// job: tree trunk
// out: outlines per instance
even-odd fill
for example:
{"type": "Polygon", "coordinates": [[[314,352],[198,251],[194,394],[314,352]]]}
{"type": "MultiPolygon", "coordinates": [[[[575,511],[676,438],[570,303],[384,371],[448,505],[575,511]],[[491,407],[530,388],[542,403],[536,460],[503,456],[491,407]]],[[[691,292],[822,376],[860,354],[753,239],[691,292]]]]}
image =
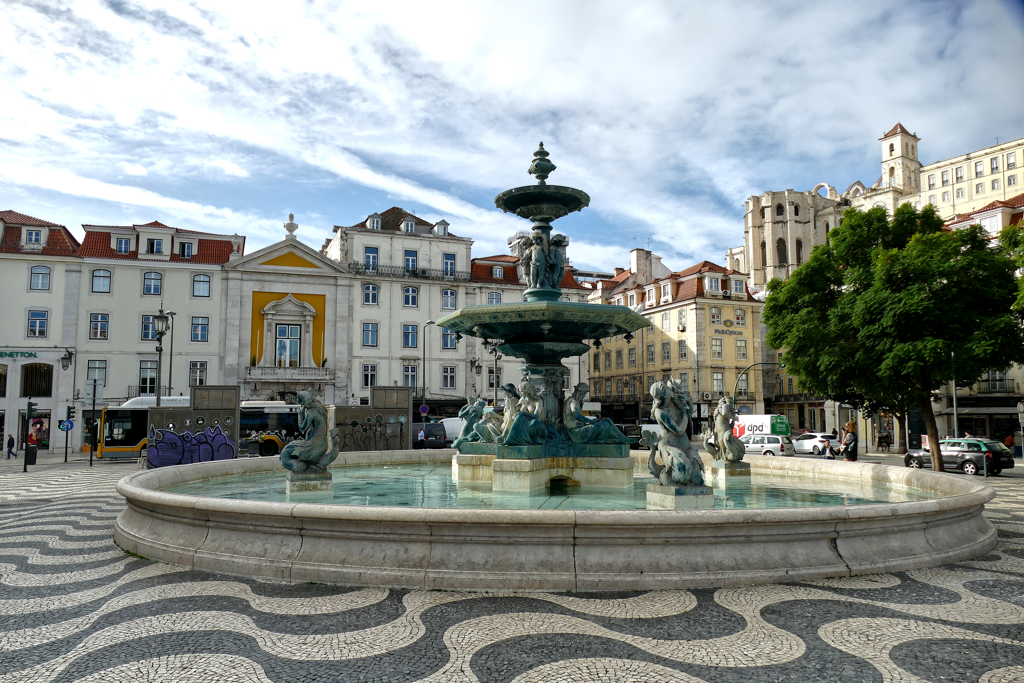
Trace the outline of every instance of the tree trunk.
{"type": "Polygon", "coordinates": [[[899,425],[899,439],[897,447],[897,454],[906,454],[908,447],[908,437],[906,428],[907,420],[907,411],[900,412],[894,412],[894,415],[899,425]]]}
{"type": "Polygon", "coordinates": [[[927,431],[933,471],[939,472],[944,470],[940,449],[938,429],[929,395],[926,392],[920,402],[920,406],[924,419],[927,431]]]}

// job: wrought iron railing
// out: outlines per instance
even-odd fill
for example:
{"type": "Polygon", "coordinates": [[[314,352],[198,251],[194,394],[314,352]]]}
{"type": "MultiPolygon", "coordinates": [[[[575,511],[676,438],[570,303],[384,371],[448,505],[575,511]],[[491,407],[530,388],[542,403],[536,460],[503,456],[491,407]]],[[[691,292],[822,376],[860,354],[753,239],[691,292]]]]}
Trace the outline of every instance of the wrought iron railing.
{"type": "Polygon", "coordinates": [[[449,281],[467,282],[471,280],[471,273],[467,271],[427,268],[408,268],[384,265],[368,266],[364,263],[356,262],[349,262],[348,267],[358,275],[449,281]]]}
{"type": "MultiPolygon", "coordinates": [[[[127,388],[127,398],[130,399],[139,397],[154,396],[156,395],[154,385],[146,384],[148,385],[129,385],[127,388]]],[[[167,386],[160,386],[161,396],[165,396],[167,391],[167,386]]]]}

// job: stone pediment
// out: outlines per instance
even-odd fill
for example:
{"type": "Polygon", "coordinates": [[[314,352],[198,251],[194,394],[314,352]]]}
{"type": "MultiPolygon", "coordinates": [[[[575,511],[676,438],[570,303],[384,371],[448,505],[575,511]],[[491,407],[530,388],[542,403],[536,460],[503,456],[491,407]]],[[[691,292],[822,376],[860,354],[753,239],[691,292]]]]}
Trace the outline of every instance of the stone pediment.
{"type": "Polygon", "coordinates": [[[322,267],[314,263],[294,252],[289,251],[262,262],[258,265],[265,266],[274,266],[298,268],[307,268],[318,269],[322,267]]]}
{"type": "Polygon", "coordinates": [[[315,317],[317,313],[314,307],[307,303],[299,301],[291,294],[287,294],[286,296],[267,305],[261,312],[264,316],[308,316],[315,317]]]}
{"type": "Polygon", "coordinates": [[[338,263],[296,240],[285,240],[264,248],[228,265],[229,270],[250,270],[266,272],[270,269],[277,269],[297,271],[304,275],[314,275],[335,276],[344,272],[338,263]]]}

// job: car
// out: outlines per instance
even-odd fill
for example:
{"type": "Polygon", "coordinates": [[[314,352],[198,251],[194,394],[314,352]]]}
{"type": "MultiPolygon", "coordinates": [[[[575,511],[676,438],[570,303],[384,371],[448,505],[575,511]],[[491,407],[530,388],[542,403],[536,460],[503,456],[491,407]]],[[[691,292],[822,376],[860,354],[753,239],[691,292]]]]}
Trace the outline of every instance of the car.
{"type": "MultiPolygon", "coordinates": [[[[944,469],[948,471],[958,470],[968,475],[983,474],[987,468],[988,474],[997,476],[1005,469],[1014,468],[1013,457],[1008,448],[996,441],[978,438],[950,438],[940,440],[940,448],[944,469]]],[[[903,459],[906,467],[916,468],[931,467],[931,453],[922,449],[910,449],[903,459]]]]}
{"type": "Polygon", "coordinates": [[[458,438],[465,423],[464,418],[457,417],[441,418],[440,423],[444,426],[446,442],[450,445],[458,438]]]}
{"type": "Polygon", "coordinates": [[[829,441],[832,448],[839,448],[839,437],[834,436],[830,433],[807,432],[792,439],[795,452],[799,454],[802,453],[820,455],[824,446],[825,441],[829,441]]]}
{"type": "Polygon", "coordinates": [[[739,438],[740,442],[744,444],[745,454],[750,454],[772,456],[778,455],[791,456],[795,456],[795,452],[792,439],[788,436],[772,435],[747,435],[739,438]]]}
{"type": "Polygon", "coordinates": [[[447,447],[445,426],[437,423],[414,424],[412,433],[414,448],[425,448],[430,449],[439,448],[443,448],[447,447]],[[420,445],[417,438],[421,429],[425,433],[424,445],[420,445]]]}

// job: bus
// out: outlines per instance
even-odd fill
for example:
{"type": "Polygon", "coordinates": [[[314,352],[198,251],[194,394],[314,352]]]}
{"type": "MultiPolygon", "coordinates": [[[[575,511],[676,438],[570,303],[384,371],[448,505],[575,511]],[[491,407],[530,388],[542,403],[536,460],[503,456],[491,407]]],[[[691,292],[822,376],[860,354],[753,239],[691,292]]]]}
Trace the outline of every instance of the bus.
{"type": "MultiPolygon", "coordinates": [[[[107,460],[146,457],[149,420],[149,410],[156,407],[154,396],[132,398],[119,406],[103,408],[100,415],[101,432],[96,457],[107,460]]],[[[279,454],[286,444],[302,436],[298,427],[298,405],[277,401],[245,401],[240,404],[239,431],[240,446],[243,453],[247,442],[257,444],[259,455],[271,456],[279,454]]],[[[190,396],[169,396],[161,398],[162,407],[190,408],[190,396]]]]}

